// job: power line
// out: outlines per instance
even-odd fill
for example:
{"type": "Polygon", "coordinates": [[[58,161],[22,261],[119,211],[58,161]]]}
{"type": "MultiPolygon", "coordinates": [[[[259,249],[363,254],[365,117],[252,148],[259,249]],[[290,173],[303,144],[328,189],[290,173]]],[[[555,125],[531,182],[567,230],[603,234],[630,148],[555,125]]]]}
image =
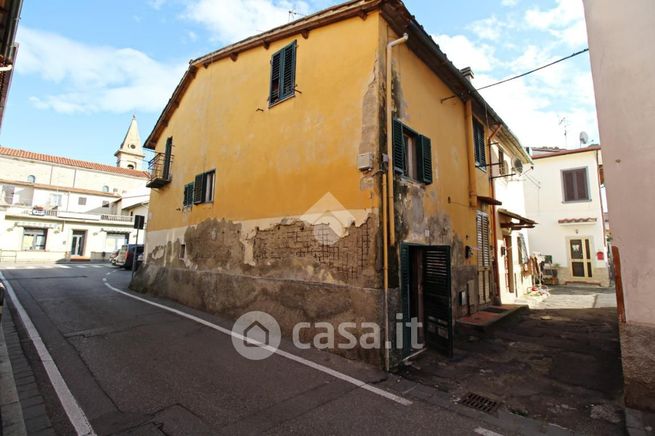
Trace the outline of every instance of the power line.
{"type": "Polygon", "coordinates": [[[589,47],[552,62],[518,75],[496,82],[476,89],[478,91],[502,84],[511,81],[528,75],[551,66],[579,55],[589,51],[589,47]]]}
{"type": "MultiPolygon", "coordinates": [[[[533,69],[518,75],[511,77],[502,80],[476,89],[476,91],[482,90],[508,82],[516,79],[521,78],[533,73],[554,65],[589,51],[589,47],[584,49],[570,55],[533,69]]],[[[441,99],[442,103],[450,99],[457,97],[456,95],[452,95],[452,96],[441,99]]]]}

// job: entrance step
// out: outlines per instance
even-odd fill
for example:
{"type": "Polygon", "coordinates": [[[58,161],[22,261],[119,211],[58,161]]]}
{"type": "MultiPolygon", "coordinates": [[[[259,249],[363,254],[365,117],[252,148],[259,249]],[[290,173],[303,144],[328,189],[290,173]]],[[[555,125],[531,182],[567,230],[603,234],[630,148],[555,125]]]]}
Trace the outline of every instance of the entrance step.
{"type": "Polygon", "coordinates": [[[490,306],[466,317],[460,318],[456,320],[456,329],[458,334],[479,333],[483,333],[489,331],[496,325],[502,321],[507,319],[515,314],[529,309],[529,305],[507,304],[502,305],[490,306]]]}

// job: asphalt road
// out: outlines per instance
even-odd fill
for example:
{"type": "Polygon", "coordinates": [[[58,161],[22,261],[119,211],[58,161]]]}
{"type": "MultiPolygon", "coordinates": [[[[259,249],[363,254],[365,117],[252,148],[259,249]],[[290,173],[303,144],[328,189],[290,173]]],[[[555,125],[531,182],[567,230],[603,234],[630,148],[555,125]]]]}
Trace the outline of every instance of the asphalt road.
{"type": "MultiPolygon", "coordinates": [[[[454,411],[414,399],[410,405],[404,405],[320,371],[276,354],[263,361],[248,361],[234,350],[230,336],[168,311],[131,298],[109,288],[102,279],[118,289],[126,290],[131,273],[102,265],[73,265],[7,269],[1,269],[42,338],[69,389],[97,434],[140,434],[155,435],[287,433],[339,434],[480,434],[509,433],[454,411]]],[[[375,369],[324,352],[295,350],[284,340],[281,348],[383,389],[391,383],[387,375],[375,369]]],[[[39,387],[46,399],[48,413],[57,433],[68,434],[74,431],[44,371],[35,370],[39,387]]],[[[166,301],[150,299],[229,329],[231,322],[166,301]]],[[[35,353],[27,352],[31,365],[38,365],[35,353]]]]}

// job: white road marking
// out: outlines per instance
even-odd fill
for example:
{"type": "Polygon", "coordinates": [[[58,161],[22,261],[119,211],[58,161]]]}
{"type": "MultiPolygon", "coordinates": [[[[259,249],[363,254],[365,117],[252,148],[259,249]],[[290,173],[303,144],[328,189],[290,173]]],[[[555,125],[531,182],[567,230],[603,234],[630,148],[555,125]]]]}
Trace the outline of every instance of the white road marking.
{"type": "Polygon", "coordinates": [[[56,265],[57,268],[68,269],[72,268],[70,266],[62,265],[56,265]]]}
{"type": "Polygon", "coordinates": [[[26,267],[25,268],[25,269],[32,270],[38,268],[34,266],[28,266],[26,267]]]}
{"type": "Polygon", "coordinates": [[[36,350],[63,408],[78,435],[86,435],[91,436],[96,434],[90,424],[88,419],[83,411],[70,391],[52,357],[48,351],[43,341],[27,313],[17,297],[11,285],[0,272],[0,279],[5,283],[8,296],[12,301],[30,338],[35,346],[36,350]]]}
{"type": "Polygon", "coordinates": [[[84,269],[88,267],[85,265],[74,265],[75,268],[80,268],[84,269]]]}
{"type": "Polygon", "coordinates": [[[480,427],[476,427],[478,428],[474,429],[474,432],[483,436],[503,436],[503,435],[487,429],[480,427]]]}
{"type": "Polygon", "coordinates": [[[375,394],[391,400],[405,406],[413,404],[411,401],[379,388],[370,385],[365,382],[335,370],[295,355],[249,338],[243,336],[228,329],[219,326],[203,319],[155,302],[131,294],[115,287],[108,283],[106,278],[102,278],[105,286],[114,291],[134,299],[151,305],[173,313],[191,320],[210,328],[243,341],[248,341],[248,343],[261,347],[278,355],[329,375],[375,394]]]}

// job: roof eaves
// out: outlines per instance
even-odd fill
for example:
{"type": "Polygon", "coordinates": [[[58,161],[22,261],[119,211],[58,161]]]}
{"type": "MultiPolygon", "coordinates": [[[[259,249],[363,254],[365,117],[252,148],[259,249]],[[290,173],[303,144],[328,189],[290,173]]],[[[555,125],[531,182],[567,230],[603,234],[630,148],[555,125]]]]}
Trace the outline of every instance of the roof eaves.
{"type": "Polygon", "coordinates": [[[355,16],[365,19],[368,13],[379,8],[380,4],[387,0],[352,0],[329,8],[287,24],[248,38],[190,61],[189,66],[158,119],[152,131],[144,142],[144,148],[155,149],[156,143],[163,130],[168,124],[170,117],[179,106],[182,97],[195,77],[197,71],[201,66],[206,68],[212,63],[228,57],[236,58],[240,52],[263,46],[268,49],[272,42],[297,34],[309,32],[313,29],[321,27],[355,16]]]}

